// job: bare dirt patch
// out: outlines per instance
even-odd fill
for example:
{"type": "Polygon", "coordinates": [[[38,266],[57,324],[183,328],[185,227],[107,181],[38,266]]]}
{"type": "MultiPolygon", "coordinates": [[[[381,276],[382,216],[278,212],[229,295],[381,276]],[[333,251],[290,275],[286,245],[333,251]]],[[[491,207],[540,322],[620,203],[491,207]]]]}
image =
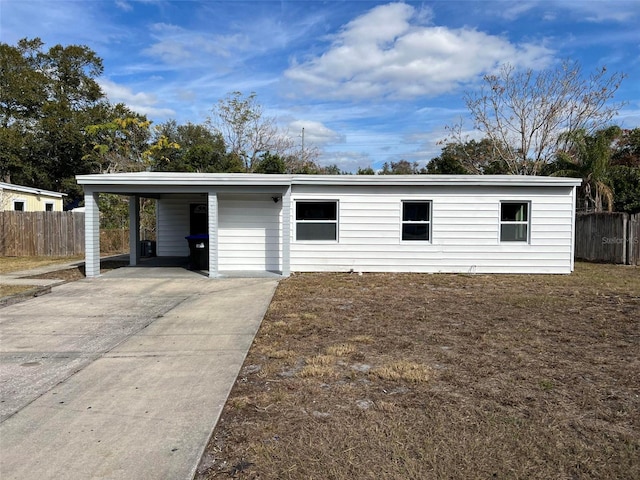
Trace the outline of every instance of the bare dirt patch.
{"type": "Polygon", "coordinates": [[[204,455],[197,478],[287,479],[562,478],[640,478],[640,268],[581,264],[571,276],[486,276],[395,274],[299,274],[281,282],[204,455]]]}

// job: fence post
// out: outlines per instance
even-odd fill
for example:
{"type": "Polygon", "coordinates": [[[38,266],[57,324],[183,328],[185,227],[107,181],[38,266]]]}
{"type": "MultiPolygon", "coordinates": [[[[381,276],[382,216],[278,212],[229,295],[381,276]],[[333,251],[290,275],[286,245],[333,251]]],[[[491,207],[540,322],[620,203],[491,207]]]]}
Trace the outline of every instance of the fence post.
{"type": "Polygon", "coordinates": [[[5,239],[7,235],[5,228],[4,222],[5,220],[5,213],[4,211],[0,211],[0,256],[5,256],[5,239]]]}
{"type": "Polygon", "coordinates": [[[640,264],[640,214],[629,215],[628,228],[628,233],[627,237],[628,241],[627,262],[630,265],[636,265],[640,264]]]}
{"type": "Polygon", "coordinates": [[[628,229],[628,213],[623,213],[622,217],[623,229],[622,227],[623,240],[622,247],[623,245],[622,258],[622,264],[627,265],[629,264],[628,259],[628,250],[629,252],[628,244],[629,240],[628,229]]]}

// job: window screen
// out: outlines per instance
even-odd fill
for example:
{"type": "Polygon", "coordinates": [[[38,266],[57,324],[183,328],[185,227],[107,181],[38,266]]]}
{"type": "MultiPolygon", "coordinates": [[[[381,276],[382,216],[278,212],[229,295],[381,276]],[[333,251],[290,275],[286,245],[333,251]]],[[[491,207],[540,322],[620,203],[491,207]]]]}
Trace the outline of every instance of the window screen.
{"type": "Polygon", "coordinates": [[[300,202],[296,202],[296,240],[303,240],[337,241],[337,201],[332,201],[326,202],[318,201],[300,202]]]}
{"type": "Polygon", "coordinates": [[[502,202],[500,216],[500,242],[528,242],[529,226],[529,202],[502,202]]]}
{"type": "Polygon", "coordinates": [[[407,201],[402,201],[402,241],[430,241],[430,226],[431,201],[425,201],[415,202],[407,201]]]}

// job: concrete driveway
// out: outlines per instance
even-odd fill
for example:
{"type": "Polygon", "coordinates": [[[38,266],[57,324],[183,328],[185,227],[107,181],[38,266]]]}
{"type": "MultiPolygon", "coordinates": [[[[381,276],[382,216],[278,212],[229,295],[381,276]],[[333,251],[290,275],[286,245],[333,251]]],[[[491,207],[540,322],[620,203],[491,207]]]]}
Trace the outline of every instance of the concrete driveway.
{"type": "Polygon", "coordinates": [[[0,309],[0,479],[191,479],[204,449],[276,288],[277,278],[233,278],[213,280],[180,268],[154,268],[134,267],[115,270],[99,278],[70,283],[54,288],[50,294],[0,309]]]}

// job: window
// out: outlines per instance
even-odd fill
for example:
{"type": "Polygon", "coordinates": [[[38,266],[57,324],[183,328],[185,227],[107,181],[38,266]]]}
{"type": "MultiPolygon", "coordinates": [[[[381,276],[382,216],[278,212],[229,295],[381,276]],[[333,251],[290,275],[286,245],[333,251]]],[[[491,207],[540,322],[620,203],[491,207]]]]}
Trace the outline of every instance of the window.
{"type": "Polygon", "coordinates": [[[430,229],[431,223],[430,219],[431,201],[402,201],[402,241],[430,241],[430,229]]]}
{"type": "Polygon", "coordinates": [[[23,201],[14,201],[14,211],[24,211],[25,209],[25,202],[23,201]]]}
{"type": "Polygon", "coordinates": [[[189,231],[190,235],[203,234],[208,234],[208,209],[207,204],[190,204],[190,229],[189,231]]]}
{"type": "Polygon", "coordinates": [[[52,203],[45,203],[45,211],[48,212],[52,212],[54,209],[54,204],[52,203]]]}
{"type": "Polygon", "coordinates": [[[337,241],[337,201],[300,201],[296,203],[296,240],[337,241]]]}
{"type": "Polygon", "coordinates": [[[529,226],[529,202],[501,202],[500,225],[500,242],[528,242],[529,226]]]}

